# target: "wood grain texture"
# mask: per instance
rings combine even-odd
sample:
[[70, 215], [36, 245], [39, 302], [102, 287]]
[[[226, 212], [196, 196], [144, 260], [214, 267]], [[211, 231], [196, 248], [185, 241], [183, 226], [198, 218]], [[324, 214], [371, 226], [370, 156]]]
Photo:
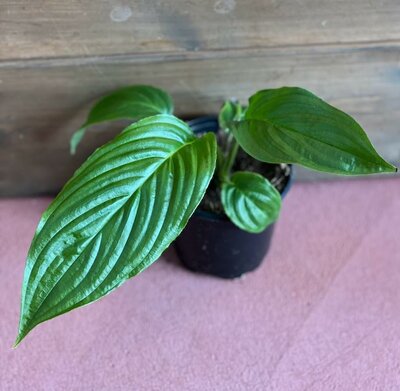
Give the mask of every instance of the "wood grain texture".
[[118, 131], [123, 125], [99, 126], [85, 139], [76, 156], [69, 156], [68, 145], [70, 136], [84, 120], [90, 106], [99, 96], [124, 85], [142, 83], [152, 84], [168, 90], [172, 95], [176, 103], [177, 114], [188, 116], [215, 113], [224, 99], [234, 96], [244, 101], [250, 95], [258, 89], [286, 85], [298, 85], [311, 90], [332, 104], [354, 115], [367, 131], [379, 151], [390, 161], [400, 163], [400, 87], [400, 45], [340, 45], [242, 50], [232, 51], [228, 57], [222, 52], [213, 53], [207, 56], [201, 53], [141, 56], [110, 56], [93, 59], [33, 60], [0, 65], [0, 195], [21, 195], [55, 193], [91, 151]]
[[79, 0], [58, 1], [52, 0], [6, 0], [0, 2], [0, 35], [2, 39], [0, 47], [0, 61], [36, 58], [56, 58], [126, 54], [199, 52], [251, 48], [262, 48], [293, 45], [311, 45], [400, 41], [400, 0], [261, 0], [248, 1], [238, 0], [145, 0], [125, 1], [109, 0], [105, 1]]

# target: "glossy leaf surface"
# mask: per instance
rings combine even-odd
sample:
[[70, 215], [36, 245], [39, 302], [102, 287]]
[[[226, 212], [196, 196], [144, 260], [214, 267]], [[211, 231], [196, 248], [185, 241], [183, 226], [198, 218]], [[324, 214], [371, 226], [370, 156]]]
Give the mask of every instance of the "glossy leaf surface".
[[42, 216], [28, 255], [23, 284], [20, 326], [17, 343], [37, 324], [78, 307], [93, 302], [115, 289], [129, 278], [137, 274], [154, 262], [179, 234], [204, 195], [215, 168], [216, 158], [216, 143], [214, 134], [209, 133], [197, 139], [185, 123], [170, 115], [159, 115], [144, 119], [132, 125], [113, 140], [94, 152], [69, 181]]
[[138, 85], [123, 88], [101, 98], [94, 106], [91, 110], [86, 121], [79, 130], [74, 133], [71, 139], [70, 144], [71, 153], [75, 153], [77, 147], [89, 126], [103, 122], [124, 119], [137, 120], [149, 116], [160, 114], [171, 114], [173, 111], [173, 103], [171, 98], [167, 93], [160, 89], [150, 86]]
[[265, 178], [258, 174], [250, 172], [237, 172], [232, 175], [230, 182], [222, 183], [221, 197], [223, 206], [226, 213], [233, 223], [243, 230], [254, 233], [261, 232], [278, 218], [281, 206], [281, 197], [279, 193], [271, 183]]
[[259, 160], [271, 163], [296, 163], [312, 169], [338, 174], [357, 175], [385, 172], [395, 172], [396, 168], [380, 157], [373, 147], [366, 134], [357, 122], [345, 113], [333, 107], [306, 90], [299, 88], [285, 87], [277, 89], [264, 90], [257, 93], [251, 97], [249, 106], [243, 121], [235, 123], [233, 131], [239, 143], [246, 152]]

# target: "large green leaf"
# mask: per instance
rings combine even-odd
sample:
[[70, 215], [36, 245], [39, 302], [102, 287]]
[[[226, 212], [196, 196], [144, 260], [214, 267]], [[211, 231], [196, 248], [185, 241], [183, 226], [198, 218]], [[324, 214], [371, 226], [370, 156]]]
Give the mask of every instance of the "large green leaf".
[[258, 174], [250, 172], [235, 172], [228, 182], [222, 184], [221, 197], [223, 206], [226, 213], [233, 223], [243, 230], [254, 233], [261, 232], [278, 218], [281, 205], [281, 197], [279, 193], [271, 183], [265, 178]]
[[243, 121], [235, 123], [233, 131], [239, 143], [244, 150], [257, 159], [271, 163], [297, 163], [312, 169], [338, 174], [357, 175], [385, 172], [395, 172], [396, 168], [381, 158], [375, 150], [364, 131], [357, 122], [348, 115], [333, 107], [306, 90], [299, 88], [284, 87], [277, 89], [263, 90], [251, 97], [249, 106]]
[[44, 213], [41, 219], [29, 251], [23, 283], [20, 325], [17, 343], [37, 324], [80, 306], [93, 302], [116, 288], [129, 278], [137, 274], [154, 262], [180, 233], [205, 193], [215, 168], [216, 158], [216, 143], [214, 134], [209, 133], [197, 139], [185, 123], [170, 115], [159, 115], [144, 119], [134, 124], [109, 143], [95, 151], [74, 175]]
[[85, 123], [73, 135], [70, 142], [71, 154], [75, 153], [77, 147], [84, 135], [88, 127], [92, 125], [108, 121], [123, 119], [129, 119], [134, 120], [158, 114], [171, 114], [173, 111], [173, 103], [171, 97], [163, 90], [151, 86], [137, 85], [119, 89], [108, 95], [100, 99], [91, 110]]

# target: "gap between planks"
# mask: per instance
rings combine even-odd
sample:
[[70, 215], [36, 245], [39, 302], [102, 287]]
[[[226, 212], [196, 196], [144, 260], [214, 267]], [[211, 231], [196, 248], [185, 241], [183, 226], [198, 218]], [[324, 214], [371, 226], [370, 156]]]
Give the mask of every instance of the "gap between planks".
[[115, 54], [96, 56], [57, 57], [45, 58], [16, 59], [0, 60], [0, 69], [46, 68], [75, 66], [97, 64], [152, 63], [216, 59], [224, 59], [241, 58], [250, 56], [255, 57], [264, 57], [267, 53], [286, 54], [288, 50], [295, 54], [299, 52], [318, 53], [331, 51], [380, 50], [400, 50], [400, 40], [387, 40], [381, 41], [335, 43], [326, 43], [294, 45], [286, 45], [259, 47], [250, 47], [223, 49], [216, 49], [193, 51], [167, 51], [151, 52], [147, 53]]

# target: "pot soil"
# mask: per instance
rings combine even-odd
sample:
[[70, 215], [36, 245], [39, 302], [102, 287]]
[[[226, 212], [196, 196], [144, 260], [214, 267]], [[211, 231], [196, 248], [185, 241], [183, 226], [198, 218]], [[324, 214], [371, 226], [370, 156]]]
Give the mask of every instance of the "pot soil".
[[[239, 277], [248, 272], [255, 270], [262, 262], [268, 252], [273, 234], [275, 224], [270, 225], [266, 230], [257, 234], [245, 232], [234, 225], [224, 213], [220, 199], [219, 189], [213, 179], [202, 202], [179, 237], [175, 240], [175, 247], [178, 255], [184, 266], [193, 271], [230, 279]], [[279, 165], [262, 163], [255, 160], [243, 151], [239, 151], [233, 170], [253, 171], [261, 174], [270, 180], [281, 194], [283, 198], [290, 187], [292, 176], [292, 167], [288, 165]], [[196, 134], [200, 134], [211, 131], [218, 132], [218, 123], [215, 117], [204, 117], [188, 122]]]

